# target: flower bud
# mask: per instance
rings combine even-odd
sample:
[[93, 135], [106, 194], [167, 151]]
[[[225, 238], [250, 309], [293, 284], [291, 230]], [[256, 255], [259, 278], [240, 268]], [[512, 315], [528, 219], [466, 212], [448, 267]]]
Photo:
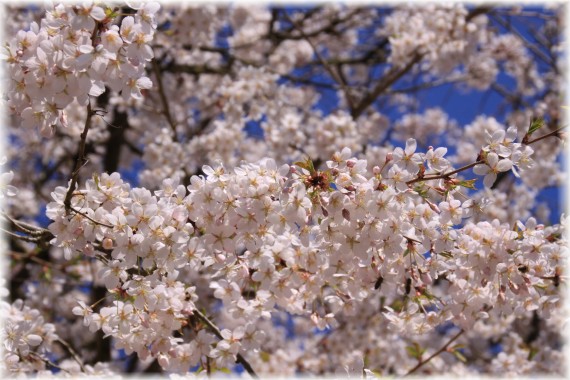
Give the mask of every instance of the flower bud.
[[95, 251], [93, 245], [89, 243], [85, 244], [83, 251], [84, 254], [89, 257], [94, 257], [95, 255]]
[[102, 244], [103, 248], [107, 250], [109, 250], [113, 248], [113, 240], [111, 238], [107, 237], [108, 238], [103, 239]]

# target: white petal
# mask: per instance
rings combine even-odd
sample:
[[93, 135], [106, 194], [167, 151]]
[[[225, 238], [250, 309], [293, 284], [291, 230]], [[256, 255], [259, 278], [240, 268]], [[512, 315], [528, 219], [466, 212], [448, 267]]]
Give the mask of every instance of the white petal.
[[500, 172], [502, 172], [509, 171], [512, 167], [513, 166], [512, 161], [507, 159], [502, 159], [504, 160], [499, 161], [497, 165], [496, 166], [496, 170]]
[[474, 173], [478, 175], [486, 175], [490, 170], [490, 169], [487, 165], [481, 164], [477, 165], [476, 164], [474, 168], [473, 169]]
[[405, 151], [407, 155], [414, 153], [417, 147], [417, 143], [415, 139], [411, 138], [406, 141], [406, 146]]
[[491, 172], [492, 173], [487, 174], [484, 179], [484, 183], [485, 187], [489, 187], [490, 188], [494, 183], [496, 179], [496, 174]]
[[492, 152], [487, 154], [487, 158], [486, 159], [487, 163], [491, 168], [495, 168], [499, 160], [498, 157], [499, 156], [495, 153]]

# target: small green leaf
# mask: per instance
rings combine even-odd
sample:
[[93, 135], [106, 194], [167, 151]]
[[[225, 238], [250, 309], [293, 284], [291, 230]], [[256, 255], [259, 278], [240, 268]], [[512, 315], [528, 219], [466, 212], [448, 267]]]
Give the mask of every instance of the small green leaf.
[[365, 371], [369, 371], [373, 376], [378, 378], [383, 377], [382, 374], [383, 373], [379, 370], [375, 370], [365, 369]]
[[414, 191], [418, 193], [419, 196], [423, 198], [427, 198], [428, 196], [428, 190], [425, 186], [421, 185], [419, 185], [414, 187]]
[[45, 267], [43, 273], [43, 278], [50, 283], [53, 278], [53, 276], [51, 268], [47, 267]]
[[260, 357], [263, 362], [269, 362], [270, 358], [271, 355], [267, 352], [263, 351], [262, 350], [259, 354]]
[[475, 190], [477, 190], [474, 184], [477, 180], [478, 179], [474, 179], [470, 180], [464, 180], [459, 182], [459, 185], [463, 187]]
[[457, 349], [454, 349], [452, 352], [455, 357], [462, 362], [465, 363], [467, 362], [467, 358]]
[[538, 348], [532, 347], [531, 347], [528, 355], [528, 359], [529, 361], [533, 360], [534, 357], [538, 354], [540, 350]]
[[106, 7], [105, 10], [105, 14], [106, 18], [111, 19], [112, 19], [116, 18], [119, 14], [117, 10], [117, 8], [113, 9], [109, 7]]
[[449, 251], [441, 251], [443, 252], [439, 252], [438, 255], [440, 255], [446, 258], [451, 259], [453, 256], [451, 252]]
[[389, 306], [396, 312], [401, 312], [405, 305], [405, 304], [402, 299], [397, 299]]
[[304, 169], [308, 170], [310, 174], [313, 174], [315, 171], [314, 165], [312, 160], [309, 158], [307, 158], [303, 161], [298, 161], [293, 164], [296, 165]]
[[425, 289], [420, 297], [421, 298], [425, 299], [429, 301], [435, 300], [437, 298], [432, 294], [430, 293], [426, 290]]
[[527, 135], [529, 135], [529, 136], [536, 131], [544, 126], [545, 124], [544, 120], [541, 118], [539, 118], [532, 121], [528, 130]]
[[420, 361], [423, 354], [427, 350], [423, 348], [416, 342], [414, 342], [413, 345], [409, 346], [406, 347], [406, 350], [411, 357], [416, 359]]
[[99, 178], [97, 174], [95, 172], [93, 175], [93, 179], [95, 183], [97, 190], [101, 191], [99, 184]]

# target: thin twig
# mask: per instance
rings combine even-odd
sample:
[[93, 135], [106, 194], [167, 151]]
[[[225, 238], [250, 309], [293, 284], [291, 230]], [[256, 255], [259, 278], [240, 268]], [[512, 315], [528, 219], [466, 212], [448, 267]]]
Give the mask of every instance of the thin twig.
[[[222, 340], [224, 339], [219, 328], [202, 313], [197, 309], [193, 311], [193, 312], [201, 321], [205, 323], [208, 327], [218, 338]], [[254, 378], [259, 378], [249, 363], [242, 355], [238, 353], [237, 356], [237, 362], [241, 364], [248, 373]]]
[[501, 18], [499, 16], [489, 12], [489, 16], [494, 20], [512, 33], [516, 35], [527, 48], [532, 51], [535, 55], [541, 59], [546, 63], [553, 67], [556, 66], [556, 63], [536, 46], [529, 41], [515, 28], [511, 25], [506, 22]]
[[411, 60], [402, 68], [392, 67], [376, 85], [374, 89], [357, 105], [351, 113], [354, 119], [358, 118], [380, 95], [410, 70], [414, 65], [420, 61], [423, 55], [416, 52]]
[[73, 358], [78, 364], [83, 372], [85, 372], [85, 368], [82, 361], [81, 361], [79, 357], [75, 351], [71, 346], [71, 345], [59, 337], [56, 341], [63, 345], [68, 351]]
[[354, 103], [347, 84], [339, 73], [334, 70], [322, 56], [319, 52], [317, 48], [310, 39], [307, 35], [297, 23], [293, 21], [287, 13], [284, 13], [287, 20], [298, 30], [301, 35], [309, 44], [313, 50], [318, 59], [321, 63], [325, 69], [331, 76], [340, 86], [345, 95], [349, 107], [352, 111], [354, 108]]
[[408, 376], [416, 371], [424, 365], [432, 360], [432, 359], [440, 354], [446, 350], [449, 345], [457, 339], [465, 332], [462, 328], [457, 334], [450, 339], [447, 343], [425, 360], [420, 362], [413, 368], [409, 371], [407, 372], [405, 376]]
[[31, 237], [23, 235], [19, 235], [10, 231], [0, 228], [0, 232], [1, 231], [14, 238], [17, 239], [24, 241], [33, 243], [37, 243], [44, 239], [41, 237]]
[[69, 212], [71, 208], [71, 203], [72, 197], [77, 185], [79, 174], [80, 169], [86, 163], [85, 154], [86, 141], [88, 132], [91, 125], [91, 120], [95, 112], [92, 110], [90, 102], [88, 102], [87, 109], [87, 114], [84, 129], [80, 137], [81, 138], [80, 143], [79, 149], [74, 169], [72, 173], [70, 186], [67, 192], [63, 203], [65, 207], [66, 212]]
[[34, 252], [26, 253], [21, 253], [12, 251], [9, 252], [10, 256], [18, 260], [22, 259], [22, 260], [26, 259], [36, 263], [36, 264], [51, 268], [60, 272], [64, 274], [67, 274], [66, 270], [64, 265], [60, 264], [53, 263], [42, 259], [36, 256]]
[[469, 169], [479, 164], [482, 164], [486, 161], [480, 160], [477, 161], [447, 173], [445, 173], [438, 175], [427, 177], [419, 177], [412, 180], [406, 182], [407, 185], [412, 184], [418, 182], [438, 179], [442, 179], [447, 178], [462, 171]]
[[50, 231], [44, 228], [37, 226], [21, 221], [16, 220], [4, 212], [0, 212], [0, 215], [9, 221], [15, 228], [21, 232], [23, 232], [33, 236], [44, 236], [49, 235], [53, 236]]
[[[471, 168], [479, 164], [483, 164], [486, 162], [483, 160], [479, 160], [474, 162], [457, 169], [450, 172], [428, 177], [418, 177], [414, 179], [407, 181], [406, 184], [409, 185], [417, 182], [421, 182], [438, 179], [442, 179], [449, 178], [450, 176]], [[567, 127], [563, 126], [549, 133], [524, 143], [523, 139], [523, 144], [529, 145], [549, 137], [559, 135], [561, 130]]]
[[113, 228], [114, 226], [100, 222], [97, 221], [93, 219], [86, 214], [72, 207], [70, 207], [70, 210], [84, 217], [94, 223], [108, 228]]
[[542, 136], [536, 138], [527, 142], [526, 144], [529, 145], [533, 143], [537, 142], [546, 138], [552, 136], [558, 135], [560, 131], [566, 128], [566, 126], [563, 126], [549, 133]]
[[177, 142], [176, 124], [172, 118], [169, 103], [167, 99], [162, 81], [162, 77], [161, 70], [156, 59], [156, 58], [152, 60], [152, 64], [154, 73], [157, 80], [158, 88], [159, 95], [162, 103], [163, 109], [163, 114], [166, 118], [169, 125], [173, 132], [173, 141]]
[[41, 356], [35, 352], [31, 351], [30, 353], [29, 351], [29, 355], [34, 357], [39, 360], [51, 367], [61, 370], [68, 374], [72, 373], [68, 370], [63, 368], [56, 364], [52, 362], [48, 359]]

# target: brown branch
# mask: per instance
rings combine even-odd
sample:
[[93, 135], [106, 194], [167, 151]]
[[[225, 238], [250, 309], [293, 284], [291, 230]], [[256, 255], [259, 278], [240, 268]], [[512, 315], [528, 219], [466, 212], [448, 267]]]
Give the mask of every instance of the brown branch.
[[361, 101], [353, 110], [351, 114], [354, 119], [358, 118], [379, 96], [393, 84], [408, 72], [414, 65], [420, 61], [423, 55], [415, 52], [413, 58], [402, 68], [392, 67], [376, 85], [374, 89], [365, 97]]
[[[428, 177], [418, 177], [414, 179], [408, 181], [405, 183], [409, 185], [414, 183], [438, 179], [442, 179], [449, 178], [450, 176], [471, 168], [479, 164], [485, 163], [485, 160], [478, 160], [474, 162], [457, 169], [450, 172]], [[527, 142], [523, 140], [523, 144], [529, 145], [544, 139], [552, 136], [556, 136], [560, 137], [560, 132], [567, 126], [563, 126], [549, 133], [534, 139]]]
[[153, 58], [152, 63], [154, 73], [157, 80], [159, 96], [161, 100], [163, 107], [162, 113], [166, 118], [170, 127], [173, 132], [173, 141], [177, 142], [176, 124], [172, 118], [168, 101], [166, 97], [162, 79], [161, 71], [157, 61]]
[[[308, 37], [312, 37], [317, 36], [323, 33], [328, 34], [333, 34], [338, 33], [335, 29], [337, 25], [340, 25], [344, 23], [349, 23], [353, 18], [355, 16], [362, 12], [363, 8], [357, 8], [348, 14], [343, 18], [336, 18], [330, 21], [330, 23], [318, 29], [311, 32], [305, 33], [304, 37], [302, 34], [298, 35], [293, 35], [292, 32], [296, 28], [295, 23], [291, 22], [293, 24], [293, 28], [288, 29], [284, 31], [275, 31], [271, 34], [272, 38], [280, 41], [289, 40], [298, 40], [303, 39], [307, 36]], [[321, 8], [316, 8], [313, 10], [309, 10], [308, 14], [313, 11], [317, 11]], [[301, 21], [305, 21], [310, 18], [305, 16]], [[285, 14], [288, 19], [290, 17], [286, 14]]]
[[[201, 321], [205, 323], [208, 327], [218, 338], [222, 340], [224, 339], [219, 328], [202, 313], [197, 309], [193, 311], [193, 314], [197, 316]], [[242, 355], [238, 353], [237, 356], [237, 363], [240, 363], [253, 378], [259, 378], [249, 363]]]
[[86, 371], [82, 361], [81, 360], [78, 355], [69, 343], [68, 343], [59, 337], [56, 341], [65, 347], [70, 354], [73, 358], [78, 364], [83, 372], [85, 372]]
[[552, 136], [557, 136], [559, 137], [561, 130], [565, 129], [566, 127], [567, 126], [563, 126], [549, 133], [542, 136], [536, 138], [525, 143], [528, 145], [539, 141], [549, 137]]
[[70, 207], [70, 210], [84, 217], [90, 221], [96, 224], [96, 225], [100, 225], [112, 229], [114, 226], [100, 222], [97, 221], [90, 217], [86, 214], [72, 207]]
[[322, 56], [319, 52], [317, 48], [310, 39], [305, 33], [299, 25], [295, 22], [285, 13], [286, 19], [298, 30], [301, 35], [309, 44], [313, 50], [318, 59], [321, 63], [325, 69], [331, 76], [340, 86], [345, 95], [350, 110], [354, 110], [354, 102], [353, 100], [346, 82], [340, 73], [334, 70]]
[[462, 328], [457, 334], [450, 339], [447, 343], [425, 360], [420, 362], [414, 367], [409, 371], [407, 372], [405, 376], [408, 376], [416, 371], [424, 365], [432, 360], [432, 359], [440, 354], [446, 350], [449, 345], [457, 339], [465, 332]]
[[[377, 98], [393, 84], [408, 72], [416, 63], [420, 62], [424, 55], [415, 51], [412, 59], [402, 68], [392, 67], [376, 85], [374, 89], [358, 104], [352, 113], [351, 113], [354, 119], [358, 118]], [[492, 8], [488, 6], [481, 6], [472, 10], [466, 17], [466, 21], [469, 21], [477, 16], [488, 12]]]
[[86, 141], [88, 132], [91, 125], [91, 120], [95, 113], [91, 106], [91, 102], [88, 102], [87, 109], [87, 114], [84, 129], [80, 137], [80, 144], [78, 153], [74, 169], [72, 173], [70, 186], [67, 192], [63, 203], [65, 207], [66, 212], [69, 212], [71, 208], [71, 203], [72, 197], [77, 185], [79, 174], [80, 169], [84, 166], [86, 162], [85, 153]]
[[67, 374], [71, 374], [72, 373], [68, 370], [61, 367], [48, 359], [43, 357], [39, 354], [33, 351], [31, 351], [30, 353], [29, 351], [29, 356], [34, 358], [42, 362], [48, 366], [66, 372]]
[[464, 166], [460, 168], [447, 173], [445, 173], [429, 177], [419, 177], [412, 180], [406, 182], [407, 185], [412, 184], [418, 182], [426, 181], [430, 180], [441, 179], [447, 178], [462, 171], [469, 169], [475, 166], [475, 165], [484, 163], [486, 161], [480, 160], [479, 160]]
[[490, 13], [490, 17], [494, 20], [519, 38], [524, 45], [538, 57], [551, 66], [554, 67], [556, 66], [556, 63], [536, 46], [529, 41], [515, 28], [511, 25], [506, 22], [497, 15]]

